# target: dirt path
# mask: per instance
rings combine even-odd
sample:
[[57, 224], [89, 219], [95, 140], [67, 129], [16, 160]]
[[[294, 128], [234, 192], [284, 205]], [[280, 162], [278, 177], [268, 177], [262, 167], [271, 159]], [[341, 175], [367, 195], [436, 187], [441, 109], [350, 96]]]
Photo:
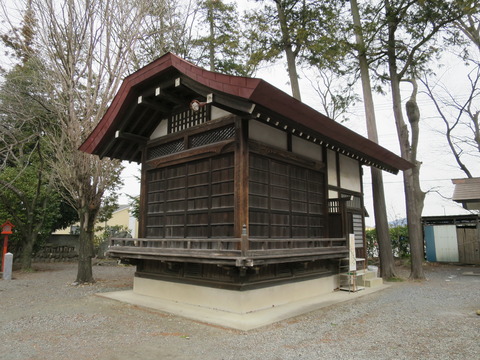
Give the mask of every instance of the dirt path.
[[24, 274], [16, 272], [12, 281], [0, 281], [0, 307], [2, 311], [0, 322], [0, 360], [43, 359], [263, 359], [480, 359], [480, 317], [474, 313], [480, 306], [480, 268], [444, 265], [426, 267], [428, 281], [395, 283], [387, 290], [248, 332], [225, 329], [171, 315], [116, 302], [94, 295], [97, 293], [131, 288], [135, 268], [119, 266], [95, 266], [94, 271], [97, 283], [86, 286], [72, 286], [76, 271], [76, 264], [36, 264], [36, 272]]

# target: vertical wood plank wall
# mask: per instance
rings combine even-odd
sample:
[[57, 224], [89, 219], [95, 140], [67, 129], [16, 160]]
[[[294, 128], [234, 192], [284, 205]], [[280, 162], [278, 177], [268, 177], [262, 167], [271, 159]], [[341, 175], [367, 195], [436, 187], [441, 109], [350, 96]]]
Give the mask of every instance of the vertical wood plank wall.
[[326, 218], [325, 209], [324, 176], [323, 172], [311, 170], [300, 166], [272, 159], [266, 156], [251, 153], [249, 157], [250, 161], [249, 188], [249, 200], [250, 236], [265, 238], [296, 238], [325, 237], [325, 228]]
[[[305, 160], [299, 161], [301, 157], [281, 149], [271, 149], [267, 146], [255, 144], [249, 145], [248, 132], [249, 120], [237, 117], [228, 125], [219, 121], [217, 126], [207, 125], [196, 126], [188, 133], [182, 132], [161, 142], [155, 141], [145, 152], [144, 160], [154, 164], [156, 158], [175, 155], [175, 161], [149, 166], [142, 174], [142, 215], [140, 229], [141, 238], [188, 238], [241, 237], [243, 224], [247, 225], [248, 236], [254, 238], [320, 238], [344, 235], [346, 229], [337, 234], [328, 231], [329, 225], [337, 228], [340, 224], [330, 224], [327, 208], [327, 192], [331, 185], [327, 184], [325, 168], [323, 162]], [[202, 153], [202, 146], [234, 138], [233, 147]], [[363, 218], [360, 210], [352, 222], [357, 238], [357, 246], [362, 246]], [[196, 157], [183, 159], [177, 152], [194, 148]], [[183, 139], [184, 148], [176, 150], [177, 139]], [[339, 172], [338, 155], [335, 171]], [[325, 160], [325, 150], [319, 147]], [[338, 183], [333, 189], [342, 190]], [[183, 128], [183, 122], [175, 125]]]
[[234, 156], [232, 152], [207, 158], [152, 170], [147, 173], [147, 193], [146, 238], [189, 238], [234, 237]]

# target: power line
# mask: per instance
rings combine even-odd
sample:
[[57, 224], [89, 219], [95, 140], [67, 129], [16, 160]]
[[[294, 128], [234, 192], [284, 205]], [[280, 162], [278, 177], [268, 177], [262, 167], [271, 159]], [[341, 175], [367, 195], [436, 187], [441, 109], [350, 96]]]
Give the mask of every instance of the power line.
[[[420, 182], [424, 182], [441, 181], [447, 181], [451, 182], [453, 180], [450, 178], [446, 179], [421, 179]], [[403, 180], [399, 180], [397, 181], [385, 181], [382, 183], [387, 184], [399, 184], [403, 183]], [[369, 182], [364, 182], [365, 185], [370, 185], [373, 183]]]

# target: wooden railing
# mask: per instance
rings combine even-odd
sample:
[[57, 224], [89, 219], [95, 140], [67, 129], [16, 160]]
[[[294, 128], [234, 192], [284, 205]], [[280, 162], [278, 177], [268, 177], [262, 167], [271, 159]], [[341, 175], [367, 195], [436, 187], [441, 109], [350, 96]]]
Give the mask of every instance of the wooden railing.
[[335, 258], [344, 257], [348, 251], [347, 238], [319, 238], [315, 239], [305, 238], [273, 239], [250, 239], [245, 236], [241, 238], [203, 239], [176, 238], [162, 239], [132, 238], [111, 238], [108, 253], [111, 257], [166, 260], [177, 261], [190, 261], [225, 264], [234, 264], [238, 266], [253, 266], [257, 264], [311, 260], [326, 258]]

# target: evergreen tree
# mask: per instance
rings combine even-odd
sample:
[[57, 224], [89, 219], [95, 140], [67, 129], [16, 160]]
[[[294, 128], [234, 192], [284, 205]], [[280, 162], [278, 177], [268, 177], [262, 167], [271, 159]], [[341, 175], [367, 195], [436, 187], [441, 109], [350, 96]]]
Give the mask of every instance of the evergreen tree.
[[193, 60], [195, 51], [194, 46], [193, 31], [198, 6], [194, 0], [162, 0], [160, 1], [153, 1], [148, 8], [139, 32], [140, 34], [137, 47], [131, 55], [133, 60], [133, 68], [137, 70], [168, 52], [171, 52], [183, 58]]
[[88, 283], [94, 281], [92, 266], [94, 225], [105, 192], [115, 192], [120, 182], [121, 165], [119, 161], [103, 159], [79, 152], [78, 147], [91, 132], [103, 115], [116, 92], [122, 79], [131, 68], [132, 60], [142, 26], [153, 1], [147, 0], [128, 2], [116, 0], [95, 0], [83, 2], [67, 1], [61, 4], [53, 0], [28, 0], [37, 21], [34, 44], [43, 63], [43, 72], [36, 72], [35, 81], [42, 84], [42, 99], [48, 110], [53, 123], [51, 131], [45, 132], [51, 151], [48, 163], [53, 169], [56, 177], [55, 186], [65, 194], [65, 199], [77, 211], [80, 223], [79, 244], [79, 259], [76, 283]]
[[242, 35], [238, 12], [235, 3], [227, 3], [221, 0], [204, 0], [199, 3], [199, 11], [201, 18], [200, 24], [198, 25], [200, 36], [193, 42], [197, 51], [196, 58], [196, 62], [201, 66], [209, 68], [210, 70], [228, 74], [244, 76], [251, 76], [257, 67], [250, 60], [248, 56], [248, 48]]
[[[333, 49], [337, 40], [331, 32], [338, 17], [342, 5], [335, 1], [303, 0], [271, 0], [262, 2], [263, 6], [260, 10], [251, 11], [247, 14], [246, 21], [249, 25], [247, 38], [256, 44], [251, 54], [252, 62], [258, 63], [265, 62], [274, 62], [284, 56], [287, 63], [287, 69], [294, 99], [301, 100], [298, 70], [298, 65], [304, 62], [312, 63], [313, 62], [320, 63], [319, 48], [324, 49], [328, 48]], [[335, 53], [331, 50], [330, 54]]]
[[2, 171], [0, 175], [0, 213], [15, 224], [14, 247], [21, 252], [22, 269], [27, 270], [31, 268], [32, 251], [39, 240], [44, 239], [59, 226], [64, 226], [75, 219], [64, 215], [60, 210], [62, 199], [53, 188], [54, 177], [47, 160], [51, 155], [46, 134], [52, 129], [52, 115], [45, 101], [38, 75], [43, 73], [44, 68], [34, 48], [33, 43], [36, 23], [31, 8], [27, 6], [21, 27], [14, 29], [13, 35], [2, 35], [1, 40], [11, 52], [12, 59], [18, 62], [5, 76], [0, 91], [0, 151]]

